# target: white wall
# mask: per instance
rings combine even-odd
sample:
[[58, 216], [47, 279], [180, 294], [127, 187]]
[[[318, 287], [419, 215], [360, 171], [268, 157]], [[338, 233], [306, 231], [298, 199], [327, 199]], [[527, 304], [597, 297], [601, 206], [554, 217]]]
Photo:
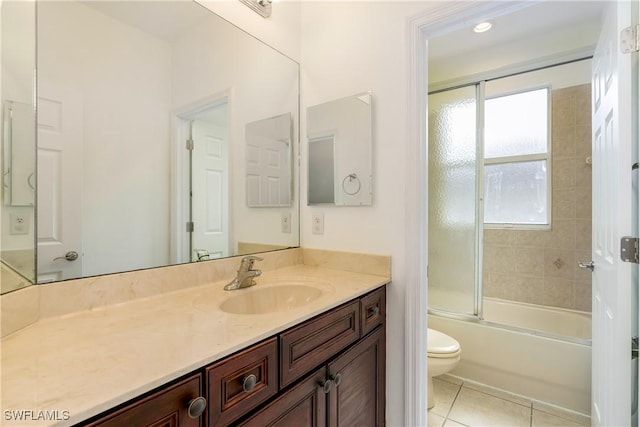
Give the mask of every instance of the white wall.
[[[418, 196], [406, 193], [406, 168], [415, 161], [407, 158], [407, 145], [416, 143], [407, 139], [408, 84], [407, 55], [407, 19], [422, 11], [439, 7], [440, 2], [302, 2], [302, 43], [301, 47], [302, 85], [301, 133], [302, 137], [302, 188], [306, 186], [306, 107], [365, 91], [372, 91], [374, 99], [373, 117], [374, 127], [374, 164], [373, 205], [369, 207], [306, 207], [306, 194], [302, 194], [302, 245], [308, 247], [385, 254], [391, 254], [393, 282], [388, 289], [387, 362], [387, 425], [392, 426], [404, 426], [405, 292], [408, 286], [418, 285], [406, 282], [405, 222], [407, 201]], [[312, 235], [310, 217], [313, 212], [324, 212], [325, 235]]]
[[266, 19], [237, 0], [195, 0], [219, 15], [223, 18], [290, 57], [300, 63], [301, 46], [300, 41], [300, 14], [301, 4], [299, 0], [293, 0], [275, 1], [272, 5], [272, 15]]
[[166, 264], [169, 256], [169, 179], [170, 155], [168, 114], [171, 98], [171, 53], [169, 44], [77, 2], [42, 2], [39, 8], [39, 80], [74, 89], [83, 96], [83, 174], [77, 178], [83, 182], [82, 196], [83, 275], [91, 275]]

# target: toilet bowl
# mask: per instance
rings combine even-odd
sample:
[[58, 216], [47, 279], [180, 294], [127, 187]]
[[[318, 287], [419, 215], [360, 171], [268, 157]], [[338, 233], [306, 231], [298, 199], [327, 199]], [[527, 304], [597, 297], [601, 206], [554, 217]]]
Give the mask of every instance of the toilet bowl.
[[453, 338], [439, 331], [429, 328], [427, 336], [428, 360], [428, 409], [431, 409], [434, 405], [433, 377], [441, 375], [446, 373], [453, 369], [458, 363], [460, 359], [461, 350], [459, 342]]

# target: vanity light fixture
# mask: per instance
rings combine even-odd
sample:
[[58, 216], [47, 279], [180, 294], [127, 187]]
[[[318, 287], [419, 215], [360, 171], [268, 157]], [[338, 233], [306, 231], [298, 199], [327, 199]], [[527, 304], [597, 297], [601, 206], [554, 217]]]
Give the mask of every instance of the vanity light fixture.
[[483, 33], [490, 30], [492, 27], [492, 23], [488, 21], [478, 23], [473, 29], [474, 32], [479, 33]]
[[265, 18], [269, 17], [271, 15], [272, 5], [272, 0], [240, 0], [240, 1]]

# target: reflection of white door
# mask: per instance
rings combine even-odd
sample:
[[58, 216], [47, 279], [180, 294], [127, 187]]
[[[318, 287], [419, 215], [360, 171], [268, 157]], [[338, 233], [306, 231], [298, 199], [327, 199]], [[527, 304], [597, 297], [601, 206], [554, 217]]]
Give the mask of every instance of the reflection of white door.
[[[80, 95], [72, 90], [54, 87], [39, 79], [38, 86], [37, 117], [38, 126], [37, 205], [37, 282], [45, 282], [80, 277], [82, 272], [81, 211], [82, 177], [82, 103]], [[78, 258], [70, 261], [65, 259], [65, 255], [74, 252], [78, 253]]]
[[249, 207], [265, 207], [290, 206], [290, 175], [288, 159], [289, 147], [289, 141], [279, 140], [263, 135], [254, 134], [250, 136], [247, 134], [247, 145], [246, 149], [247, 163], [247, 203]]
[[611, 2], [610, 10], [607, 14], [593, 60], [592, 70], [593, 134], [593, 258], [595, 265], [593, 277], [593, 329], [592, 362], [592, 425], [603, 426], [622, 426], [631, 424], [631, 363], [631, 320], [632, 316], [631, 295], [631, 280], [632, 264], [620, 262], [620, 238], [632, 232], [631, 140], [632, 136], [631, 105], [631, 55], [620, 54], [618, 35], [623, 27], [630, 25], [630, 2]]
[[199, 120], [193, 120], [192, 127], [193, 150], [191, 154], [192, 158], [192, 219], [194, 226], [192, 237], [192, 260], [198, 260], [198, 256], [202, 256], [206, 253], [209, 258], [218, 258], [230, 255], [229, 248], [229, 185], [228, 144], [227, 131], [225, 127]]

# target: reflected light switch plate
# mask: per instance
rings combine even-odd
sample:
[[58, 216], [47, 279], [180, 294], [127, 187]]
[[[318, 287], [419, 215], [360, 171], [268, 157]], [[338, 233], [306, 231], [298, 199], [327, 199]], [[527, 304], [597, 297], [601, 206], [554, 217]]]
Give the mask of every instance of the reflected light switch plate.
[[284, 233], [291, 233], [291, 213], [289, 212], [282, 212], [281, 215], [281, 232]]
[[24, 214], [10, 213], [10, 227], [9, 231], [11, 235], [20, 235], [29, 233], [30, 223], [29, 216]]
[[324, 217], [323, 213], [315, 213], [317, 214], [312, 214], [312, 233], [320, 235], [324, 234]]

